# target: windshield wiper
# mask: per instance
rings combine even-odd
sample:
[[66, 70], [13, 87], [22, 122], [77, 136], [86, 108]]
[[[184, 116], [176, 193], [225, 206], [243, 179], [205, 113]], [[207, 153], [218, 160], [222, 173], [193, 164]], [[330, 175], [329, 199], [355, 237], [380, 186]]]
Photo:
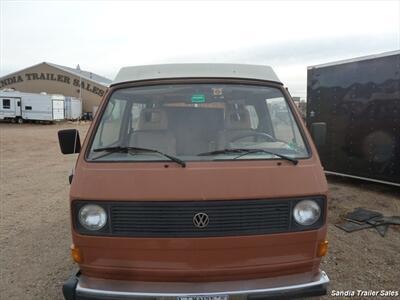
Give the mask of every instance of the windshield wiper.
[[124, 153], [122, 152], [128, 153], [132, 152], [136, 154], [141, 152], [156, 153], [161, 155], [175, 162], [183, 167], [183, 168], [186, 167], [186, 162], [176, 157], [162, 152], [154, 149], [143, 148], [127, 146], [112, 146], [114, 147], [109, 147], [99, 148], [93, 149], [93, 152], [99, 152], [106, 151], [107, 153], [106, 155], [102, 155], [92, 159], [95, 160], [99, 158], [100, 158], [113, 153], [120, 152]]
[[203, 156], [214, 155], [223, 154], [238, 153], [240, 154], [233, 159], [236, 159], [246, 155], [250, 153], [258, 153], [260, 152], [270, 154], [291, 162], [295, 165], [299, 164], [298, 163], [298, 160], [284, 155], [273, 152], [263, 149], [257, 149], [237, 148], [226, 148], [228, 149], [223, 149], [207, 152], [196, 154], [199, 156]]

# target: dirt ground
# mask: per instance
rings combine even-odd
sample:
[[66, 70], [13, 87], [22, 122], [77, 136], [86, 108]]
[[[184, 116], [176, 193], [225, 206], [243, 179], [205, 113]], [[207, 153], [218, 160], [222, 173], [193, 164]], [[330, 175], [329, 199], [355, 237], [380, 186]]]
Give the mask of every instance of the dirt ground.
[[[1, 209], [0, 264], [1, 276], [0, 299], [62, 299], [61, 286], [76, 267], [70, 259], [69, 248], [71, 243], [70, 232], [68, 198], [69, 186], [67, 176], [74, 164], [76, 155], [63, 156], [60, 152], [57, 139], [57, 131], [62, 128], [79, 128], [82, 139], [88, 128], [87, 124], [74, 124], [48, 125], [26, 124], [21, 125], [0, 123], [0, 187]], [[386, 215], [400, 215], [400, 190], [392, 187], [333, 177], [329, 177], [330, 192], [329, 213], [329, 236], [330, 247], [328, 256], [323, 260], [322, 267], [328, 274], [331, 280], [329, 295], [334, 290], [400, 290], [400, 226], [390, 228], [384, 239], [373, 229], [364, 230], [350, 234], [344, 232], [334, 226], [343, 214], [357, 207], [363, 207], [380, 211]], [[333, 298], [326, 295], [323, 299]]]

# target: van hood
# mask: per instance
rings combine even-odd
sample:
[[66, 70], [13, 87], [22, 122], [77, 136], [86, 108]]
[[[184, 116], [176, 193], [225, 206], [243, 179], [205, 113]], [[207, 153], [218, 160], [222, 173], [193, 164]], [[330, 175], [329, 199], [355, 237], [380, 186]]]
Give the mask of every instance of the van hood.
[[99, 163], [81, 161], [80, 166], [76, 170], [71, 189], [70, 195], [71, 199], [128, 201], [137, 200], [155, 200], [159, 201], [239, 199], [249, 199], [306, 196], [311, 195], [323, 195], [327, 193], [327, 183], [321, 167], [314, 159], [299, 160], [298, 166], [282, 160], [206, 162], [188, 162], [185, 169], [174, 163], [166, 162], [128, 163]]

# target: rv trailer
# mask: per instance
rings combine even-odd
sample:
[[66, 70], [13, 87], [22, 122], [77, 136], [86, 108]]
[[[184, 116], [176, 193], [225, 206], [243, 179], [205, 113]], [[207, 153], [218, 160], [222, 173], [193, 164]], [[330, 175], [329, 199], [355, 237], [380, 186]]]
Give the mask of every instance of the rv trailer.
[[313, 133], [322, 123], [324, 127], [325, 143], [317, 145], [320, 157], [326, 173], [340, 175], [400, 186], [400, 51], [393, 51], [374, 55], [308, 67], [307, 108], [307, 122], [309, 130]]
[[56, 121], [64, 120], [64, 101], [65, 97], [61, 95], [52, 95], [43, 93], [39, 94], [31, 93], [25, 93], [12, 90], [0, 90], [0, 120], [7, 120], [14, 122], [22, 123], [26, 120], [51, 122]]

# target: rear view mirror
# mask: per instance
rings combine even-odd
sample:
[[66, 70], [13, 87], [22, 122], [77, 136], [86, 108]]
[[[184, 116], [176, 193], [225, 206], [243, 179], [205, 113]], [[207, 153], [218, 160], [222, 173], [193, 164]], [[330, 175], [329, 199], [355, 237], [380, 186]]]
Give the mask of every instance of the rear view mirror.
[[324, 146], [326, 142], [326, 136], [327, 132], [326, 123], [322, 122], [317, 122], [319, 123], [312, 123], [311, 126], [311, 134], [313, 138], [314, 142], [317, 147]]
[[79, 134], [78, 130], [74, 129], [65, 129], [67, 130], [62, 130], [58, 131], [58, 137], [61, 150], [62, 154], [68, 154], [79, 153], [81, 149], [80, 137]]

